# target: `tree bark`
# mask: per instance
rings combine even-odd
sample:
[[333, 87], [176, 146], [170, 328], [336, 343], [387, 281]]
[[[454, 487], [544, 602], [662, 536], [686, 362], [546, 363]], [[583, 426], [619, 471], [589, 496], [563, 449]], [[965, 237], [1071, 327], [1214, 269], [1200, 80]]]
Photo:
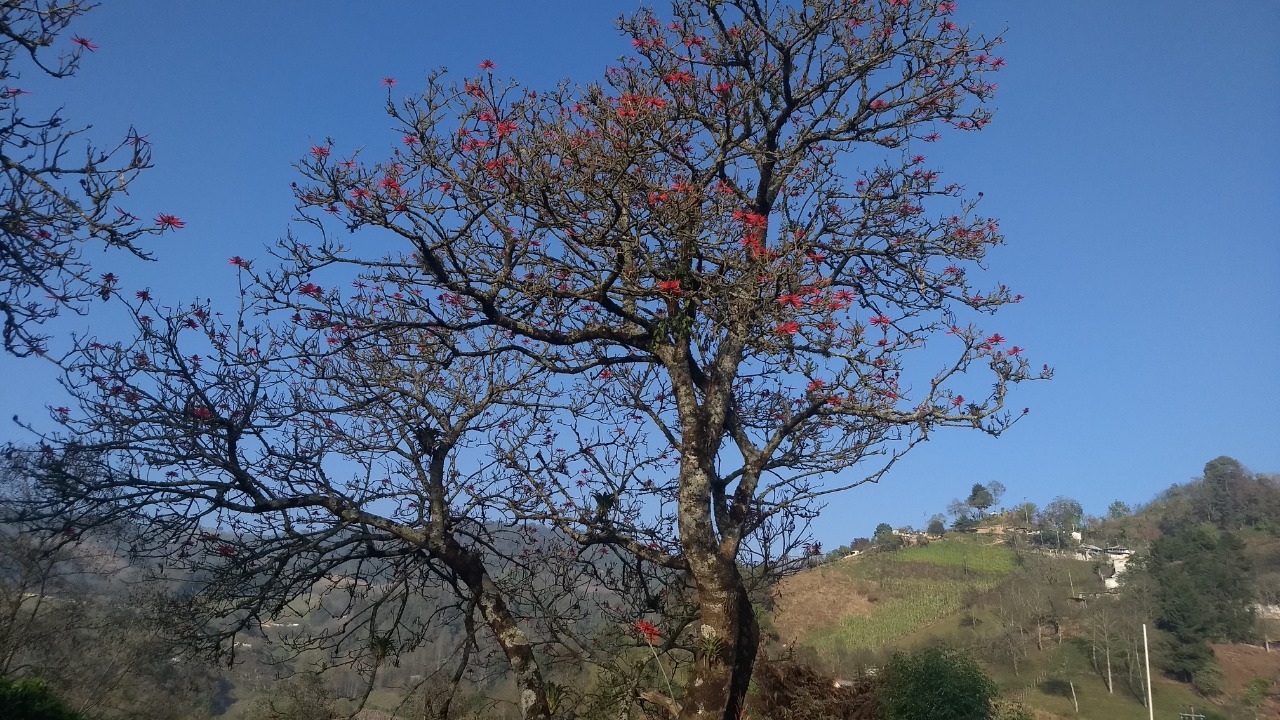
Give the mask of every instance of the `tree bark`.
[[680, 715], [681, 720], [708, 719], [738, 720], [742, 713], [759, 642], [759, 626], [736, 562], [737, 543], [726, 540], [720, 543], [712, 523], [710, 476], [700, 467], [696, 455], [685, 454], [680, 493], [679, 524], [682, 542], [697, 593], [696, 602], [699, 615], [695, 643], [695, 657]]
[[525, 720], [550, 720], [551, 714], [545, 690], [545, 684], [527, 634], [520, 628], [506, 603], [500, 590], [492, 580], [479, 557], [459, 544], [452, 537], [448, 537], [440, 557], [463, 581], [472, 593], [481, 612], [508, 661], [518, 690], [521, 715]]

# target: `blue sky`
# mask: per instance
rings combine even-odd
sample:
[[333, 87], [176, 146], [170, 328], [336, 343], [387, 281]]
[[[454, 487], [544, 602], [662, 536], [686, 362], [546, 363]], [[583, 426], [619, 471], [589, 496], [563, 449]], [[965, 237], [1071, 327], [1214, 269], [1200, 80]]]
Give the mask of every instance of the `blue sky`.
[[[1019, 387], [1014, 403], [1032, 408], [1028, 417], [998, 441], [962, 431], [943, 432], [902, 462], [883, 482], [834, 498], [814, 529], [828, 547], [871, 532], [877, 522], [918, 525], [975, 482], [999, 480], [1009, 488], [1006, 503], [1070, 495], [1098, 513], [1113, 499], [1142, 502], [1164, 487], [1197, 476], [1206, 461], [1225, 453], [1259, 472], [1280, 472], [1280, 416], [1271, 404], [1280, 398], [1280, 142], [1279, 3], [1270, 2], [1026, 2], [1022, 0], [961, 0], [958, 16], [979, 30], [1006, 36], [995, 124], [980, 133], [947, 136], [929, 151], [948, 179], [985, 194], [983, 211], [999, 218], [1009, 243], [992, 255], [990, 275], [1028, 297], [989, 326], [1058, 370], [1055, 380]], [[99, 45], [75, 79], [38, 87], [30, 102], [64, 104], [69, 119], [94, 123], [96, 136], [109, 139], [133, 124], [153, 142], [155, 165], [132, 190], [129, 206], [136, 214], [176, 213], [188, 228], [151, 241], [159, 263], [123, 266], [124, 288], [147, 286], [176, 302], [196, 296], [227, 297], [236, 286], [230, 255], [255, 257], [290, 228], [292, 165], [315, 142], [332, 135], [342, 148], [368, 145], [376, 156], [397, 140], [383, 109], [382, 77], [395, 77], [405, 93], [438, 65], [466, 74], [489, 57], [499, 72], [540, 88], [565, 78], [589, 82], [630, 46], [612, 30], [613, 18], [638, 6], [634, 0], [492, 0], [488, 3], [303, 1], [188, 3], [162, 0], [105, 3], [72, 28]], [[35, 419], [61, 400], [53, 372], [38, 361], [2, 359], [0, 407]], [[87, 329], [89, 319], [60, 324], [59, 332]], [[111, 328], [107, 315], [93, 315], [95, 331]], [[21, 441], [23, 433], [7, 425], [0, 438]]]

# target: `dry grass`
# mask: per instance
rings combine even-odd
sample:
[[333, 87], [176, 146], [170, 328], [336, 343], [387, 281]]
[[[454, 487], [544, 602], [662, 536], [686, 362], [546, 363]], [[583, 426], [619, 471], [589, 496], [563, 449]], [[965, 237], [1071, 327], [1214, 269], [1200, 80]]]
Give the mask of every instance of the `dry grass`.
[[841, 618], [850, 615], [869, 615], [875, 607], [874, 585], [867, 581], [853, 578], [847, 573], [824, 568], [785, 578], [778, 587], [774, 615], [774, 624], [782, 641], [789, 643], [801, 640], [811, 631], [838, 625]]

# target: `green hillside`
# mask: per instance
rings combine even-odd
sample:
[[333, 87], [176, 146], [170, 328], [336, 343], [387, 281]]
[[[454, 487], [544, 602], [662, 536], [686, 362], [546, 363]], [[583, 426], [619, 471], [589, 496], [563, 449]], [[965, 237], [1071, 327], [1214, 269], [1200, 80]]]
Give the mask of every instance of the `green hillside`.
[[[1008, 696], [1036, 710], [1041, 718], [1147, 718], [1142, 679], [1141, 626], [1154, 600], [1146, 577], [1134, 572], [1118, 594], [1103, 592], [1104, 562], [1075, 559], [1071, 553], [1051, 554], [1031, 548], [1020, 534], [948, 534], [945, 538], [891, 552], [873, 552], [825, 563], [783, 582], [767, 627], [777, 642], [772, 652], [789, 652], [836, 677], [852, 677], [883, 664], [891, 653], [939, 643], [960, 647], [976, 656]], [[1207, 699], [1189, 684], [1175, 681], [1154, 670], [1153, 695], [1156, 717], [1174, 718], [1193, 705], [1208, 718], [1254, 718], [1243, 698], [1250, 679], [1280, 677], [1280, 653], [1246, 645], [1228, 645], [1216, 650], [1223, 672], [1220, 695]], [[1148, 626], [1154, 659], [1164, 652], [1167, 635]], [[1108, 650], [1111, 668], [1111, 691], [1107, 682]], [[1273, 543], [1258, 536], [1258, 544], [1269, 548]]]

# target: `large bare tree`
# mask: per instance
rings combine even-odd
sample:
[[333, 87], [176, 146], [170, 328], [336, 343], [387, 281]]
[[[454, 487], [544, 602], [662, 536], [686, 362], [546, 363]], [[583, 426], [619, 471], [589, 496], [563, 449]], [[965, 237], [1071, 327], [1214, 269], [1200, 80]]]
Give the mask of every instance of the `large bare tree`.
[[[63, 362], [80, 408], [56, 412], [81, 443], [118, 459], [118, 483], [71, 489], [87, 504], [121, 503], [150, 518], [175, 518], [189, 536], [212, 524], [225, 528], [204, 553], [236, 558], [261, 597], [278, 602], [337, 565], [376, 557], [388, 568], [446, 568], [476, 598], [516, 677], [526, 717], [550, 714], [537, 657], [483, 559], [513, 557], [486, 538], [490, 522], [550, 526], [585, 552], [606, 552], [635, 564], [631, 617], [683, 667], [674, 681], [642, 691], [647, 701], [682, 717], [739, 717], [760, 639], [750, 590], [754, 579], [781, 571], [823, 496], [880, 479], [900, 456], [944, 426], [999, 434], [1023, 414], [1006, 407], [1010, 385], [1050, 373], [1030, 366], [1022, 349], [976, 320], [1021, 297], [999, 282], [978, 288], [972, 276], [1001, 237], [997, 223], [928, 164], [924, 150], [946, 130], [973, 131], [988, 124], [998, 40], [974, 34], [953, 21], [954, 3], [934, 0], [837, 1], [676, 0], [665, 18], [646, 10], [619, 22], [634, 51], [598, 83], [540, 92], [501, 80], [490, 62], [459, 85], [435, 74], [421, 95], [387, 101], [402, 135], [387, 159], [372, 162], [329, 141], [311, 149], [297, 193], [306, 228], [277, 247], [278, 269], [232, 258], [245, 274], [245, 309], [226, 323], [204, 305], [169, 312], [145, 299], [134, 308], [142, 333], [133, 344], [89, 340]], [[277, 318], [259, 331], [244, 323], [253, 312]], [[248, 615], [270, 611], [270, 603], [252, 599]]]

